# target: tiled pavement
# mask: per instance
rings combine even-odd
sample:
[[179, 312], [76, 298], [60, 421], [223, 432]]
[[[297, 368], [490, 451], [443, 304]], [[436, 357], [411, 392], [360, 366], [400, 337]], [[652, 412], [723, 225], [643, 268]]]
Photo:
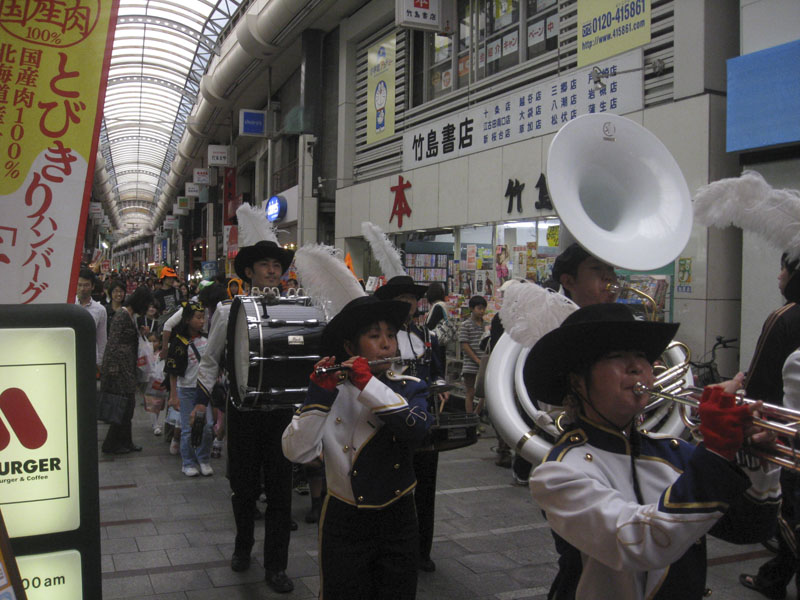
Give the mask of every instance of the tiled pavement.
[[[302, 520], [310, 502], [307, 496], [293, 495], [293, 514], [300, 528], [292, 534], [288, 572], [295, 582], [295, 591], [287, 595], [274, 594], [265, 586], [260, 561], [244, 573], [233, 573], [229, 567], [234, 527], [223, 460], [212, 460], [216, 473], [210, 478], [187, 478], [181, 474], [179, 457], [168, 454], [168, 445], [149, 431], [148, 418], [138, 406], [134, 421], [134, 440], [145, 447], [143, 452], [108, 458], [101, 454], [100, 469], [101, 541], [104, 598], [141, 598], [167, 600], [209, 599], [316, 598], [318, 590], [316, 527]], [[420, 573], [417, 598], [423, 600], [483, 598], [501, 600], [544, 599], [555, 572], [556, 556], [547, 526], [525, 488], [512, 486], [510, 471], [495, 466], [491, 448], [496, 442], [488, 430], [475, 446], [442, 453], [439, 462], [435, 536], [432, 556], [438, 569], [433, 573]], [[737, 574], [755, 569], [768, 553], [760, 546], [734, 546], [711, 539], [708, 583], [716, 599], [746, 599], [763, 597], [738, 585]], [[256, 539], [263, 539], [263, 524], [256, 522]], [[98, 425], [99, 440], [105, 436], [105, 426]], [[788, 598], [797, 598], [793, 585]]]

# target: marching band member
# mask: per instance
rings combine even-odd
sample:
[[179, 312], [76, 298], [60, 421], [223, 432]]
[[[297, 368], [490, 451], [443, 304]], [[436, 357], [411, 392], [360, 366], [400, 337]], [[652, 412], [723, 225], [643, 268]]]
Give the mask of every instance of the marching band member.
[[[412, 361], [404, 372], [420, 378], [428, 385], [445, 383], [441, 351], [436, 337], [431, 335], [426, 326], [420, 329], [414, 321], [419, 301], [428, 292], [428, 286], [418, 284], [406, 273], [398, 250], [379, 227], [370, 222], [362, 222], [362, 231], [385, 275], [389, 277], [388, 281], [375, 291], [375, 296], [382, 300], [396, 300], [408, 303], [408, 312], [397, 333], [398, 348], [401, 358]], [[431, 557], [435, 516], [435, 499], [439, 452], [430, 444], [425, 444], [414, 453], [414, 469], [417, 485], [414, 495], [419, 527], [419, 569], [426, 572], [435, 572], [435, 564]], [[448, 392], [438, 395], [443, 402], [450, 396]], [[435, 409], [430, 403], [428, 408], [431, 412]], [[431, 398], [430, 402], [436, 402], [437, 398]]]
[[753, 406], [734, 406], [733, 396], [717, 388], [707, 388], [699, 408], [704, 442], [695, 447], [683, 441], [639, 432], [633, 422], [648, 400], [648, 395], [634, 392], [635, 383], [653, 386], [652, 363], [661, 355], [677, 329], [677, 324], [636, 321], [627, 307], [617, 304], [597, 304], [575, 311], [533, 347], [527, 384], [540, 399], [555, 405], [564, 405], [573, 423], [531, 477], [530, 489], [557, 536], [578, 551], [564, 554], [573, 564], [560, 563], [560, 571], [547, 598], [595, 598], [601, 588], [603, 597], [619, 599], [668, 598], [700, 599], [705, 593], [706, 532], [734, 543], [754, 543], [768, 538], [772, 533], [780, 496], [777, 468], [742, 470], [734, 458], [746, 438], [752, 444], [769, 444], [775, 436], [752, 425]]
[[[397, 357], [397, 331], [408, 313], [408, 304], [367, 296], [342, 261], [332, 255], [325, 246], [305, 246], [298, 251], [296, 265], [306, 288], [314, 293], [321, 279], [335, 277], [350, 299], [325, 328], [322, 343], [328, 354], [316, 367], [330, 366], [338, 360], [347, 370], [311, 375], [306, 401], [283, 434], [283, 452], [292, 462], [307, 463], [323, 455], [328, 490], [319, 524], [321, 589], [320, 599], [414, 598], [416, 593], [418, 544], [417, 522], [413, 494], [416, 483], [412, 462], [413, 449], [422, 442], [434, 418], [426, 410], [427, 385], [413, 376], [393, 376], [390, 363], [375, 365], [368, 362]], [[330, 301], [334, 309], [344, 304], [343, 298]]]
[[[293, 415], [289, 409], [244, 412], [231, 405], [226, 412], [228, 444], [228, 473], [232, 494], [231, 499], [236, 525], [236, 535], [231, 567], [233, 571], [246, 571], [250, 565], [250, 555], [254, 540], [254, 524], [257, 500], [261, 492], [262, 470], [267, 501], [265, 516], [264, 566], [267, 585], [279, 594], [294, 590], [294, 584], [286, 574], [291, 525], [292, 466], [281, 451], [280, 436]], [[234, 263], [235, 270], [241, 279], [259, 289], [279, 287], [281, 275], [290, 267], [294, 253], [278, 245], [274, 230], [267, 221], [264, 212], [244, 203], [237, 211], [240, 234], [240, 248]], [[206, 352], [202, 357], [197, 382], [196, 405], [191, 414], [193, 420], [197, 414], [203, 416], [211, 398], [211, 392], [219, 374], [225, 349], [231, 303], [227, 301], [218, 305], [211, 324]]]

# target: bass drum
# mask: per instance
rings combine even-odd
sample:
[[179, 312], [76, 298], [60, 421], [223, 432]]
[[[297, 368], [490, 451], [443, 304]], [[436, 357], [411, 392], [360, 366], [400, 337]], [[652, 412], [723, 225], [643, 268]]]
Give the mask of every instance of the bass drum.
[[[523, 380], [523, 369], [530, 349], [514, 341], [508, 334], [504, 334], [492, 351], [486, 373], [486, 399], [493, 424], [502, 438], [520, 455], [534, 465], [539, 464], [551, 450], [553, 444], [562, 434], [558, 421], [562, 411], [561, 407], [541, 404], [538, 408], [531, 399]], [[674, 403], [658, 403], [656, 409], [645, 413], [644, 421], [638, 426], [640, 430], [677, 437], [684, 433], [685, 427], [681, 414], [681, 407]], [[680, 345], [668, 347], [661, 359], [669, 366], [680, 363], [684, 357]], [[693, 386], [691, 370], [685, 374], [685, 385]], [[519, 406], [535, 425], [531, 427], [521, 413]]]
[[321, 337], [326, 321], [322, 310], [310, 304], [310, 298], [295, 296], [287, 299], [270, 296], [236, 296], [231, 306], [227, 335], [227, 366], [232, 402], [238, 410], [270, 410], [282, 408], [292, 408], [304, 400], [313, 365], [321, 359]]

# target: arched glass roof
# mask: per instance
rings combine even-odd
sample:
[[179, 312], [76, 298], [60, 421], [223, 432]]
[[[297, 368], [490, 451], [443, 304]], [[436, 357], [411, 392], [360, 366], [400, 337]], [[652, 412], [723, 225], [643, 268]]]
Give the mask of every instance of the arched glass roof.
[[123, 229], [147, 224], [158, 200], [186, 125], [186, 120], [197, 98], [200, 80], [217, 49], [230, 22], [240, 9], [244, 10], [251, 0], [121, 0], [109, 72], [100, 142], [100, 150], [104, 158]]

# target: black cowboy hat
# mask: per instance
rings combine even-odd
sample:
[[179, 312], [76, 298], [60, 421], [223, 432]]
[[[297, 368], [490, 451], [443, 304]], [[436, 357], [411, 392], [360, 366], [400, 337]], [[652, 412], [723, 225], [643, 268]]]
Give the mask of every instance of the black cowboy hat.
[[374, 295], [382, 300], [389, 300], [403, 294], [409, 293], [413, 295], [418, 299], [424, 296], [429, 286], [416, 284], [411, 276], [405, 275], [400, 275], [391, 278], [383, 285], [376, 290]]
[[648, 361], [652, 363], [661, 355], [677, 331], [679, 324], [642, 321], [636, 320], [628, 307], [624, 305], [603, 303], [584, 307], [569, 315], [559, 327], [545, 335], [534, 345], [525, 362], [523, 373], [525, 384], [531, 397], [553, 405], [561, 405], [564, 397], [569, 390], [568, 374], [592, 363], [609, 352], [635, 350], [644, 352]]
[[260, 241], [255, 244], [241, 248], [237, 254], [234, 261], [234, 268], [238, 276], [243, 280], [250, 284], [250, 279], [246, 276], [244, 271], [246, 267], [250, 267], [259, 260], [267, 258], [272, 258], [280, 261], [283, 273], [288, 269], [292, 262], [294, 255], [294, 251], [285, 249], [274, 242], [270, 241]]
[[321, 342], [326, 354], [336, 356], [337, 361], [344, 361], [348, 356], [343, 347], [344, 341], [352, 338], [360, 328], [381, 321], [387, 321], [399, 329], [407, 317], [409, 310], [409, 305], [405, 302], [389, 300], [381, 300], [372, 296], [361, 296], [351, 301], [333, 318], [327, 324], [323, 332]]

